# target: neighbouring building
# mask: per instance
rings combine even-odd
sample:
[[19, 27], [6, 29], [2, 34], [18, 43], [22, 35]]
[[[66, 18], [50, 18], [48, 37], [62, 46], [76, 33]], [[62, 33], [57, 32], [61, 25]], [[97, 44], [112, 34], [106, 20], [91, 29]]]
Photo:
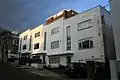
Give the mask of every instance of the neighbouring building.
[[18, 60], [18, 56], [19, 58], [18, 54], [18, 50], [19, 40], [19, 36], [18, 32], [13, 31], [11, 37], [11, 39], [9, 41], [9, 46], [8, 55], [8, 59], [13, 61]]
[[[21, 53], [21, 55], [26, 54], [39, 55], [38, 59], [39, 58], [42, 59], [43, 63], [45, 62], [46, 64], [52, 67], [59, 67], [60, 65], [65, 66], [70, 63], [73, 62], [81, 62], [85, 63], [91, 61], [100, 62], [98, 63], [105, 64], [105, 62], [109, 62], [110, 59], [115, 59], [115, 55], [114, 42], [112, 31], [111, 17], [110, 12], [101, 6], [98, 6], [88, 10], [81, 13], [78, 13], [70, 9], [68, 11], [67, 9], [63, 10], [56, 14], [46, 19], [46, 24], [44, 25], [39, 25], [41, 26], [34, 28], [36, 29], [29, 29], [20, 34], [19, 38], [20, 38], [19, 50]], [[36, 35], [37, 35], [37, 37], [33, 37]], [[32, 45], [31, 47], [30, 49], [30, 45]]]
[[0, 33], [1, 38], [0, 39], [0, 49], [1, 59], [5, 61], [13, 61], [18, 60], [18, 52], [19, 38], [19, 34], [14, 31], [13, 32], [9, 31], [3, 29]]
[[119, 50], [120, 46], [120, 41], [119, 43], [120, 39], [120, 35], [119, 37], [120, 31], [120, 14], [119, 16], [120, 12], [120, 9], [118, 9], [120, 6], [120, 0], [109, 0], [110, 4], [111, 12], [112, 22], [114, 37], [115, 41], [116, 53], [116, 59], [117, 60], [111, 61], [111, 71], [113, 80], [120, 80], [120, 48]]

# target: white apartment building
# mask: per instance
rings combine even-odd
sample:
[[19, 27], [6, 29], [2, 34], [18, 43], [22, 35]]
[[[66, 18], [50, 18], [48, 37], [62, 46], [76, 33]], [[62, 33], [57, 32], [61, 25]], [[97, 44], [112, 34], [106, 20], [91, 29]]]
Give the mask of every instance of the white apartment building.
[[25, 57], [30, 58], [34, 57], [38, 58], [39, 56], [40, 59], [44, 59], [43, 62], [44, 64], [45, 62], [45, 55], [47, 55], [43, 52], [44, 42], [44, 38], [43, 29], [43, 25], [41, 25], [33, 29], [29, 29], [25, 31], [19, 35], [20, 41], [19, 39], [20, 44], [19, 45], [19, 52], [21, 53], [21, 57]]
[[[76, 14], [73, 16], [68, 18], [62, 17], [59, 19], [50, 23], [45, 25], [44, 28], [44, 30], [47, 34], [46, 39], [46, 50], [48, 57], [47, 63], [51, 65], [52, 66], [64, 65], [65, 67], [68, 63], [73, 62], [83, 62], [90, 61], [105, 62], [105, 57], [108, 58], [115, 58], [114, 55], [114, 46], [112, 46], [114, 41], [113, 40], [112, 30], [111, 23], [111, 19], [110, 12], [109, 12], [102, 7], [100, 6], [98, 6], [94, 8], [86, 11], [82, 13]], [[109, 38], [108, 36], [109, 34]], [[109, 41], [110, 40], [112, 41]]]
[[[98, 62], [105, 63], [105, 59], [111, 59], [115, 58], [114, 55], [114, 42], [112, 38], [113, 37], [112, 33], [111, 20], [110, 12], [100, 6], [98, 6], [88, 10], [81, 13], [78, 13], [72, 10], [63, 10], [60, 12], [50, 17], [46, 20], [46, 24], [44, 25], [38, 26], [42, 28], [40, 29], [36, 27], [35, 29], [29, 29], [26, 31], [20, 34], [20, 38], [22, 38], [21, 44], [22, 48], [20, 47], [21, 51], [20, 49], [21, 54], [27, 53], [29, 52], [34, 55], [37, 54], [42, 55], [40, 54], [45, 54], [44, 59], [46, 64], [51, 66], [52, 67], [57, 67], [60, 65], [66, 66], [68, 63], [75, 62], [82, 62], [86, 63], [88, 61], [94, 61]], [[41, 38], [37, 38], [33, 37], [35, 34], [35, 33], [39, 32], [38, 30], [40, 30], [40, 35]], [[34, 44], [37, 44], [37, 46], [39, 42], [39, 46], [37, 50], [34, 50]], [[24, 46], [25, 44], [28, 48], [27, 47], [24, 51]], [[29, 46], [30, 44], [32, 45], [30, 51]], [[30, 36], [32, 35], [32, 40], [31, 42]], [[43, 56], [42, 58], [40, 56], [40, 60], [41, 59], [43, 60]], [[26, 36], [27, 34], [27, 39], [25, 38]]]

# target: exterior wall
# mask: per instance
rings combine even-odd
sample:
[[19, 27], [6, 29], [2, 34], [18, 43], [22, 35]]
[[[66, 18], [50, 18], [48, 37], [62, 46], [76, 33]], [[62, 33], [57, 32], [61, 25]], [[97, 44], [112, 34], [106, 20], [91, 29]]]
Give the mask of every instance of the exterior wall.
[[[101, 8], [101, 14], [104, 15], [105, 24], [103, 24], [103, 31], [104, 39], [103, 37], [104, 42], [105, 52], [105, 57], [110, 60], [115, 60], [116, 58], [115, 48], [114, 41], [113, 31], [111, 19], [111, 15], [110, 12], [106, 11], [105, 9]], [[101, 24], [102, 24], [102, 23], [101, 22]]]
[[[32, 40], [31, 44], [32, 42], [31, 48], [32, 52], [30, 53], [34, 54], [39, 53], [43, 51], [44, 41], [43, 27], [43, 25], [41, 25], [37, 27], [36, 28], [31, 30]], [[34, 49], [34, 44], [37, 44], [35, 43], [39, 43], [39, 49]], [[35, 33], [38, 33], [36, 32], [40, 32], [40, 36], [39, 36], [35, 38]]]
[[[46, 39], [47, 37], [46, 42], [46, 47], [47, 55], [58, 54], [63, 52], [63, 33], [64, 35], [63, 30], [63, 18], [59, 18], [61, 19], [57, 20], [54, 22], [48, 25], [45, 25], [44, 28], [44, 32], [48, 32], [47, 33]], [[59, 40], [59, 48], [53, 49], [51, 49], [51, 42]], [[55, 34], [52, 34], [51, 36], [51, 30], [57, 27], [58, 27], [59, 27], [59, 32]]]
[[[29, 49], [30, 40], [30, 36], [31, 32], [30, 34], [30, 29], [29, 29], [24, 32], [20, 34], [19, 39], [22, 40], [21, 47], [21, 51], [20, 48], [20, 43], [19, 45], [19, 49], [21, 53], [26, 53], [30, 52]], [[23, 50], [23, 45], [26, 44], [27, 44], [27, 49]], [[23, 39], [24, 37], [25, 36], [28, 35], [26, 40]], [[20, 42], [20, 41], [19, 40], [19, 42]]]
[[113, 26], [112, 24], [113, 28], [114, 36], [115, 41], [116, 53], [117, 60], [120, 61], [120, 48], [119, 50], [120, 46], [120, 41], [119, 43], [120, 39], [119, 33], [120, 31], [120, 16], [119, 18], [120, 14], [120, 9], [118, 9], [120, 6], [120, 0], [111, 0], [110, 3], [111, 8], [112, 22]]
[[[99, 36], [98, 33], [102, 34], [102, 26], [97, 23], [97, 20], [101, 21], [100, 20], [100, 15], [101, 15], [100, 11], [100, 7], [95, 8], [90, 10], [77, 15], [77, 16], [72, 17], [64, 21], [64, 29], [66, 32], [66, 27], [69, 26], [71, 26], [71, 32], [72, 46], [71, 44], [72, 48], [71, 51], [74, 52], [74, 56], [72, 58], [72, 62], [78, 62], [80, 60], [84, 60], [85, 62], [85, 59], [91, 59], [93, 60], [92, 56], [94, 56], [94, 58], [100, 58], [101, 60], [97, 60], [103, 62], [105, 61], [103, 60], [105, 59], [101, 59], [101, 54], [102, 55], [104, 56], [104, 49], [102, 35]], [[90, 49], [86, 49], [78, 50], [78, 40], [85, 38], [89, 38], [87, 37], [93, 37], [94, 48]], [[92, 27], [84, 30], [78, 31], [78, 26], [77, 24], [84, 21], [88, 20], [91, 19], [92, 19]], [[64, 37], [64, 43], [65, 41], [64, 45], [65, 43], [64, 49], [66, 49], [66, 37]]]

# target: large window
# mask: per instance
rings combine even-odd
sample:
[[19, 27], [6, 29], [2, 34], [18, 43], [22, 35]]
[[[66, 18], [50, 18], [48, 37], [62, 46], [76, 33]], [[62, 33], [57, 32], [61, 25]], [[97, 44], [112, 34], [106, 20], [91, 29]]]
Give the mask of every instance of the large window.
[[70, 36], [71, 31], [71, 27], [69, 25], [66, 29], [66, 32], [67, 44], [66, 43], [67, 47], [66, 50], [71, 50], [71, 34]]
[[49, 63], [52, 64], [60, 63], [60, 57], [56, 56], [58, 57], [55, 56], [53, 57], [49, 57]]
[[39, 43], [35, 43], [37, 44], [34, 44], [34, 49], [39, 49]]
[[51, 30], [51, 35], [54, 34], [58, 33], [59, 31], [59, 27], [57, 27]]
[[51, 42], [51, 49], [54, 49], [59, 48], [59, 41], [53, 41], [55, 42]]
[[86, 39], [78, 40], [78, 49], [81, 50], [82, 49], [93, 48], [93, 41], [90, 37], [90, 39]]
[[85, 22], [78, 23], [78, 31], [86, 29], [92, 27], [92, 23], [90, 18], [89, 20], [83, 21]]
[[35, 38], [40, 36], [40, 32], [36, 32], [38, 33], [35, 33]]
[[29, 50], [31, 50], [31, 46], [32, 40], [32, 36], [30, 36], [30, 41], [29, 46]]
[[24, 40], [28, 39], [27, 38], [27, 34], [25, 37], [24, 35]]
[[24, 44], [23, 46], [23, 50], [27, 49], [27, 44]]
[[46, 38], [47, 32], [44, 32], [44, 50], [46, 50]]

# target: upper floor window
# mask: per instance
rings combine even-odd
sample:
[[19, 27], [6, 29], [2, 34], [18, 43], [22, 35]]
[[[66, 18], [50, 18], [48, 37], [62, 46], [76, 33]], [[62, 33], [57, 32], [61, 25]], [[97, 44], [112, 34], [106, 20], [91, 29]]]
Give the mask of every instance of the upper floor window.
[[35, 38], [40, 36], [40, 32], [36, 32], [38, 33], [35, 33]]
[[51, 35], [54, 34], [58, 33], [59, 31], [59, 27], [57, 27], [51, 30]]
[[90, 37], [90, 39], [86, 39], [78, 40], [78, 49], [81, 50], [82, 49], [93, 48], [93, 41]]
[[23, 50], [27, 49], [27, 44], [24, 44], [23, 46]]
[[24, 40], [28, 39], [27, 38], [27, 34], [25, 37], [24, 35]]
[[78, 23], [78, 31], [86, 29], [92, 27], [92, 23], [90, 18], [89, 20], [83, 21], [85, 22]]
[[51, 42], [51, 49], [54, 49], [59, 48], [59, 41], [53, 41], [55, 42]]
[[34, 44], [34, 49], [39, 49], [39, 43], [35, 43], [37, 44]]
[[67, 50], [71, 50], [71, 34], [70, 36], [71, 31], [71, 27], [69, 25], [66, 29], [66, 34], [67, 42], [66, 46], [67, 44], [66, 49]]

